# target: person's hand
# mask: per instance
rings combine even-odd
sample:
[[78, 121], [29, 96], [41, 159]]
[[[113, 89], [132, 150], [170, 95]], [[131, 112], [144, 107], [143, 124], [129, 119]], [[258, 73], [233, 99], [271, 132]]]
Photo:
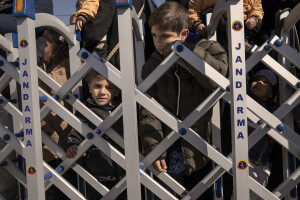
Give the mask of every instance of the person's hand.
[[74, 145], [72, 146], [67, 149], [66, 156], [68, 158], [74, 158], [77, 154], [77, 145]]
[[255, 18], [253, 17], [249, 18], [246, 20], [246, 25], [249, 30], [251, 30], [255, 28], [257, 24], [257, 22]]
[[157, 160], [152, 164], [155, 170], [157, 170], [159, 172], [167, 172], [167, 166], [165, 160], [166, 159], [161, 159]]
[[197, 33], [202, 36], [206, 36], [207, 32], [207, 27], [202, 23], [200, 23], [197, 28], [196, 30], [196, 34]]
[[76, 23], [76, 30], [77, 30], [81, 31], [82, 29], [83, 24], [82, 20], [77, 20]]

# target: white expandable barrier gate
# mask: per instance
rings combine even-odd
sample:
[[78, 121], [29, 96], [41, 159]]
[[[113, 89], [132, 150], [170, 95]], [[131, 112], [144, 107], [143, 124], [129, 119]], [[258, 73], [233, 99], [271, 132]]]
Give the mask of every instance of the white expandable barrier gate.
[[[300, 67], [300, 54], [290, 47], [283, 37], [273, 36], [260, 47], [254, 46], [251, 50], [252, 55], [246, 60], [244, 47], [243, 14], [243, 0], [219, 0], [209, 22], [209, 37], [213, 37], [219, 20], [226, 9], [228, 14], [228, 24], [230, 79], [226, 78], [179, 42], [172, 43], [172, 52], [145, 80], [141, 80], [140, 72], [144, 62], [144, 49], [142, 25], [130, 1], [116, 0], [118, 17], [120, 52], [120, 70], [104, 59], [79, 47], [79, 38], [74, 26], [67, 26], [55, 17], [47, 14], [34, 14], [34, 0], [14, 0], [14, 8], [19, 8], [22, 3], [23, 9], [13, 11], [18, 21], [18, 38], [14, 39], [13, 34], [8, 34], [4, 37], [0, 35], [0, 46], [7, 54], [7, 59], [0, 55], [0, 68], [5, 72], [0, 80], [0, 93], [10, 83], [12, 88], [17, 88], [16, 83], [20, 84], [21, 94], [14, 89], [10, 98], [16, 99], [17, 103], [0, 95], [0, 106], [13, 116], [14, 130], [10, 131], [0, 123], [0, 136], [7, 144], [0, 152], [0, 166], [8, 170], [19, 182], [26, 190], [26, 197], [20, 199], [40, 200], [45, 199], [45, 191], [53, 184], [71, 199], [86, 199], [84, 192], [78, 190], [61, 176], [71, 168], [102, 195], [104, 199], [115, 199], [126, 188], [128, 199], [141, 200], [141, 184], [161, 199], [196, 199], [212, 185], [216, 184], [216, 199], [223, 199], [221, 177], [226, 172], [232, 175], [234, 180], [234, 199], [249, 199], [250, 189], [263, 199], [279, 199], [283, 198], [296, 199], [298, 195], [291, 197], [290, 193], [300, 181], [300, 167], [289, 174], [275, 191], [269, 191], [248, 175], [248, 150], [267, 133], [296, 158], [300, 159], [300, 135], [294, 131], [290, 121], [282, 121], [300, 102], [300, 83], [299, 78], [290, 73], [284, 62], [278, 62], [267, 54], [273, 49], [295, 66]], [[180, 120], [165, 109], [145, 92], [176, 62], [185, 67], [182, 59], [220, 86], [211, 95], [183, 120]], [[216, 166], [190, 192], [166, 173], [157, 173], [151, 164], [181, 136], [214, 162]], [[49, 26], [63, 36], [69, 44], [71, 76], [65, 84], [61, 86], [36, 65], [35, 27]], [[272, 114], [246, 94], [246, 75], [260, 60], [295, 90], [281, 101], [278, 109]], [[122, 103], [104, 120], [98, 117], [77, 98], [80, 96], [78, 87], [81, 81], [91, 69], [96, 70], [122, 90]], [[218, 105], [221, 98], [231, 104], [233, 153], [226, 157], [219, 151], [221, 146], [219, 138], [211, 145], [190, 128], [193, 124], [212, 108], [218, 113]], [[108, 189], [76, 162], [93, 144], [126, 171], [126, 176], [115, 185], [112, 189]], [[86, 138], [78, 147], [77, 156], [67, 160], [64, 150], [40, 129], [40, 121], [52, 110], [68, 123], [79, 133]], [[146, 156], [139, 152], [138, 137], [137, 104], [152, 112], [155, 116], [172, 129], [168, 136], [153, 150]], [[51, 148], [63, 162], [55, 169], [51, 168], [42, 158], [42, 142]], [[97, 127], [94, 131], [59, 103], [63, 98]], [[288, 32], [299, 19], [300, 3], [286, 18], [283, 30]], [[24, 159], [27, 167], [20, 169], [7, 156], [14, 151]], [[111, 126], [123, 116], [124, 132], [124, 139]], [[220, 116], [214, 113], [213, 122], [213, 132], [220, 138]], [[38, 86], [37, 79], [40, 79], [56, 92], [55, 96], [51, 96]], [[125, 154], [121, 153], [102, 137], [104, 133], [125, 150]], [[259, 126], [248, 138], [247, 127], [248, 119]], [[158, 183], [158, 178], [177, 194], [171, 192]], [[246, 164], [243, 170], [237, 167], [242, 162]], [[146, 173], [146, 169], [150, 170], [157, 179]], [[42, 97], [44, 106], [40, 109], [39, 102]], [[22, 110], [19, 109], [22, 102]]]

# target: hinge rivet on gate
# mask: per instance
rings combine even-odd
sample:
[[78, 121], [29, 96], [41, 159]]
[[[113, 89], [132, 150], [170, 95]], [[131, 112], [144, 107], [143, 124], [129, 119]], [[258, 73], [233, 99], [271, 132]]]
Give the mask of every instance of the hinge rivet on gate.
[[13, 134], [17, 137], [24, 137], [24, 132], [20, 131], [22, 132], [15, 133]]
[[51, 96], [56, 100], [59, 100], [60, 98], [60, 96], [58, 95], [53, 95], [55, 96]]
[[278, 124], [280, 125], [277, 125], [276, 129], [279, 131], [283, 131], [285, 128], [286, 127], [282, 124]]
[[55, 170], [57, 173], [60, 173], [64, 171], [64, 167], [62, 166], [57, 167]]
[[88, 53], [87, 52], [83, 52], [81, 55], [81, 56], [83, 59], [87, 59], [88, 57]]
[[5, 166], [9, 165], [8, 164], [7, 161], [5, 161], [1, 163], [0, 166], [0, 167]]
[[262, 120], [258, 120], [257, 123], [259, 125], [263, 124], [262, 123]]
[[2, 104], [4, 102], [3, 99], [0, 99], [0, 104]]
[[226, 88], [227, 91], [230, 92], [230, 86], [229, 84]]
[[233, 172], [233, 169], [231, 167], [229, 171], [232, 175]]
[[286, 84], [286, 89], [292, 89], [292, 88], [290, 84]]
[[59, 100], [59, 95], [55, 95], [53, 96], [52, 96], [55, 100]]
[[271, 48], [271, 46], [269, 45], [265, 45], [264, 48], [264, 50], [269, 51]]
[[9, 102], [14, 104], [18, 102], [17, 101], [16, 99], [10, 99]]
[[80, 96], [77, 94], [72, 95], [76, 98], [78, 98]]
[[39, 96], [39, 101], [46, 102], [48, 98], [46, 97], [48, 96]]
[[4, 63], [1, 59], [0, 62], [0, 67], [4, 65]]
[[178, 45], [176, 48], [176, 49], [178, 52], [182, 52], [184, 48], [183, 45]]
[[10, 135], [6, 134], [3, 136], [3, 140], [8, 141], [10, 139]]
[[185, 128], [181, 128], [179, 131], [179, 132], [181, 135], [185, 135], [186, 133], [186, 129]]
[[277, 47], [281, 46], [283, 44], [282, 40], [279, 39], [275, 41], [274, 45]]
[[18, 67], [19, 67], [19, 62], [10, 62], [13, 66]]
[[44, 176], [44, 180], [50, 180], [48, 179], [52, 178], [52, 173], [50, 172], [46, 173]]
[[297, 88], [300, 88], [300, 82], [299, 82], [296, 84]]
[[94, 130], [97, 134], [101, 134], [101, 130], [100, 129], [96, 129]]
[[187, 192], [184, 191], [181, 195], [183, 197], [187, 195]]
[[68, 95], [66, 95], [65, 98], [67, 100], [69, 100], [70, 96]]
[[90, 133], [87, 133], [86, 137], [87, 139], [91, 139], [95, 136], [94, 135], [92, 132], [88, 132]]

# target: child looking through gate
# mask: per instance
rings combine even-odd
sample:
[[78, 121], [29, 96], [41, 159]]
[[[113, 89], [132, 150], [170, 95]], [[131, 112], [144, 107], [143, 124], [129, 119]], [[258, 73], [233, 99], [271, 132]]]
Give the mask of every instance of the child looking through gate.
[[[55, 31], [51, 29], [47, 29], [44, 33], [44, 41], [41, 47], [43, 52], [43, 56], [41, 59], [41, 68], [53, 79], [61, 86], [65, 84], [70, 76], [69, 51], [68, 43], [64, 39], [64, 37], [59, 34]], [[67, 138], [71, 131], [71, 127], [62, 118], [52, 111], [41, 121], [42, 131], [46, 134], [61, 147], [65, 150], [67, 150]], [[54, 149], [50, 149], [47, 145], [43, 145], [43, 158], [52, 168], [56, 168], [61, 160], [59, 158], [56, 154]], [[46, 193], [47, 199], [62, 199], [68, 198], [60, 191], [56, 187], [52, 186]], [[39, 80], [39, 86], [44, 90], [51, 96], [55, 95], [55, 91], [50, 88], [43, 80]], [[64, 101], [59, 102], [68, 109], [71, 110], [71, 107]]]
[[[248, 95], [258, 102], [262, 106], [270, 112], [274, 112], [276, 108], [276, 104], [274, 103], [274, 99], [276, 96], [278, 88], [278, 81], [276, 75], [270, 70], [260, 70], [253, 75], [249, 82], [249, 86]], [[249, 151], [249, 175], [258, 182], [266, 188], [270, 174], [270, 157], [274, 140], [267, 135], [264, 135]], [[250, 133], [254, 131], [254, 129], [258, 127], [258, 125], [249, 121], [248, 124], [248, 132]], [[250, 191], [250, 199], [261, 199], [254, 192]]]
[[[104, 119], [112, 112], [117, 105], [114, 99], [114, 97], [118, 95], [119, 89], [97, 72], [93, 70], [90, 74], [89, 86], [89, 90], [91, 97], [87, 98], [84, 103], [92, 111], [101, 118]], [[125, 174], [124, 170], [119, 166], [105, 154], [100, 150], [93, 145], [87, 152], [83, 159], [83, 165], [87, 170], [90, 173], [101, 183], [110, 189], [122, 178]], [[67, 158], [74, 158], [77, 154], [77, 147], [83, 140], [85, 138], [74, 130], [69, 137], [69, 147], [66, 153]], [[94, 199], [100, 199], [101, 195], [90, 186], [88, 184], [87, 189], [87, 196], [89, 200]], [[87, 124], [90, 128], [94, 129], [97, 127], [92, 123], [84, 116], [77, 112], [76, 114], [81, 121]], [[122, 125], [120, 120], [114, 124], [112, 128], [118, 132], [118, 133], [122, 133]], [[108, 136], [104, 135], [103, 137], [115, 147], [116, 145]], [[126, 195], [127, 194], [123, 192], [117, 199], [127, 199]]]
[[[278, 80], [276, 76], [272, 71], [267, 69], [263, 69], [256, 72], [252, 76], [248, 82], [247, 93], [248, 95], [272, 114], [276, 109], [276, 99], [278, 91]], [[274, 140], [267, 135], [264, 135], [249, 151], [249, 175], [255, 180], [265, 187], [267, 185], [270, 174], [270, 166], [276, 167], [271, 159], [272, 150], [274, 145]], [[231, 134], [230, 111], [226, 104], [224, 114], [222, 117], [224, 120], [221, 126], [224, 132], [222, 132], [222, 151], [225, 156], [231, 152]], [[224, 199], [231, 199], [233, 186], [232, 178], [225, 175], [223, 180], [224, 184]], [[255, 122], [248, 120], [248, 134], [251, 135], [252, 133], [259, 125]], [[262, 199], [257, 195], [251, 191], [250, 192], [250, 199]], [[272, 155], [276, 157], [279, 155]], [[228, 126], [224, 125], [228, 124]]]
[[[169, 1], [162, 4], [158, 9], [154, 11], [150, 17], [149, 24], [156, 50], [146, 62], [142, 69], [142, 78], [146, 79], [164, 59], [171, 53], [170, 44], [176, 40], [180, 41], [220, 73], [225, 76], [228, 68], [227, 52], [216, 42], [207, 40], [202, 38], [194, 44], [184, 42], [188, 35], [188, 11], [181, 5], [173, 1]], [[176, 63], [146, 92], [176, 117], [182, 120], [186, 117], [210, 95], [217, 85], [206, 77], [191, 65], [187, 64], [181, 65]], [[153, 167], [160, 172], [167, 172], [179, 182], [184, 182], [184, 178], [194, 171], [204, 168], [208, 162], [208, 158], [190, 144], [181, 138], [165, 153], [164, 153], [153, 163]], [[159, 120], [150, 112], [144, 108], [141, 108], [139, 117], [140, 127], [139, 133], [145, 154], [147, 154], [158, 145], [171, 130]], [[211, 130], [210, 126], [212, 113], [209, 111], [191, 127], [193, 130], [198, 133], [201, 137], [209, 142]]]

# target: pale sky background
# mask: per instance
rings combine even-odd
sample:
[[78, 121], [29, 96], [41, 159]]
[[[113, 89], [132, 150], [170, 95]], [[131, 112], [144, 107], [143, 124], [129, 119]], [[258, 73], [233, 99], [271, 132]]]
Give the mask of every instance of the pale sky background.
[[53, 0], [54, 15], [56, 16], [67, 25], [69, 25], [69, 23], [70, 15], [74, 12], [76, 8], [75, 7], [77, 0]]

